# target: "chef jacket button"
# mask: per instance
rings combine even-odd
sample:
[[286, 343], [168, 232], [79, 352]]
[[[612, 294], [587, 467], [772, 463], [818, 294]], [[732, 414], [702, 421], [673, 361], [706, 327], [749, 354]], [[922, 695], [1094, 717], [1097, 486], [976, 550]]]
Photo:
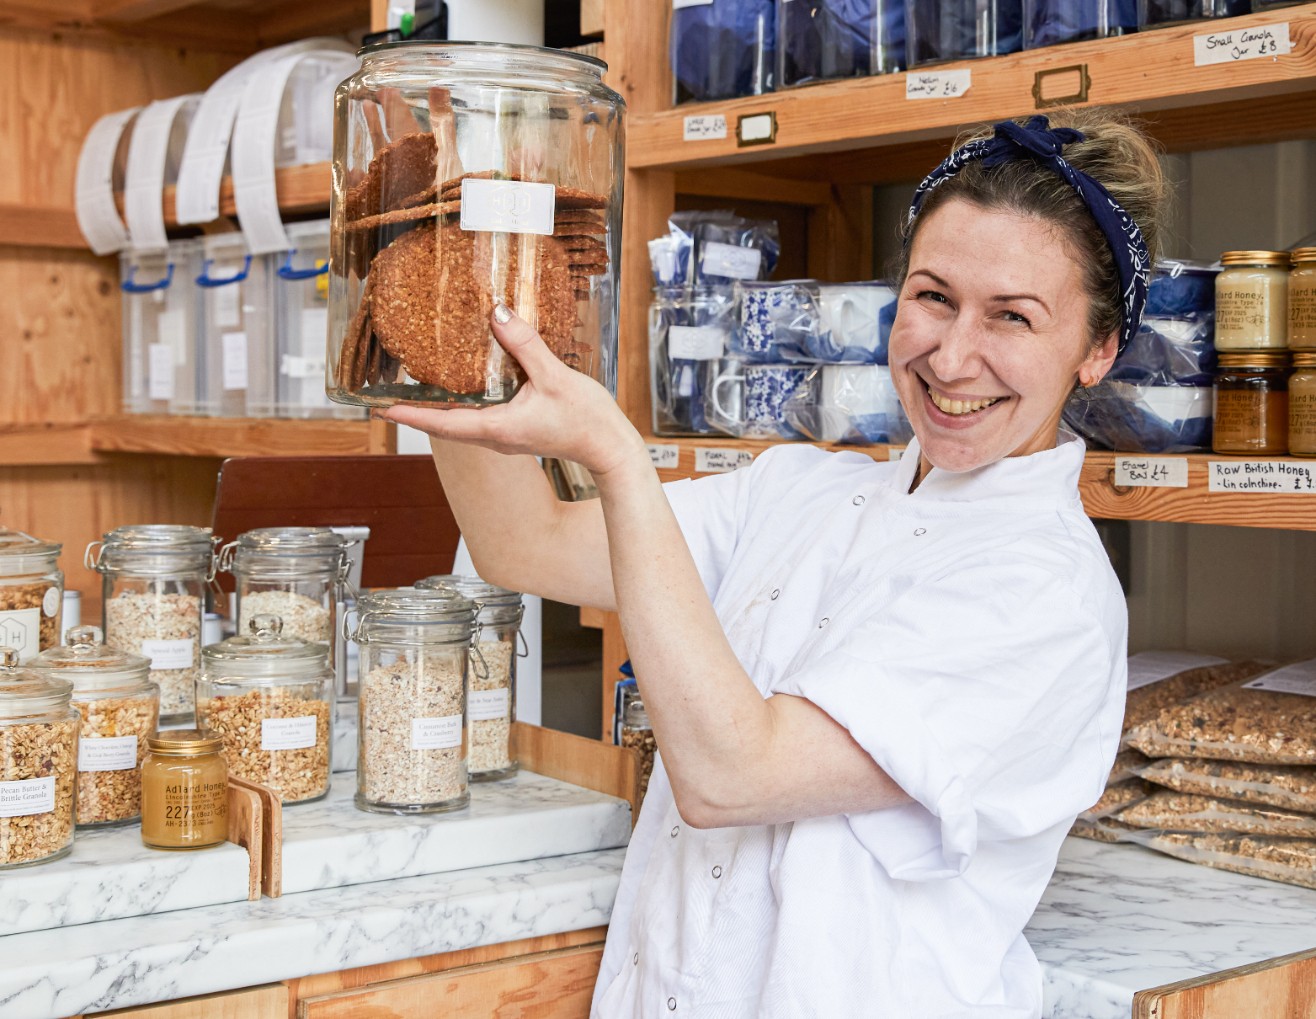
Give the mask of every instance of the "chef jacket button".
[[866, 501], [864, 495], [856, 495], [852, 500], [852, 504], [856, 506], [862, 506]]
[[670, 996], [667, 1000], [667, 1006], [669, 1011], [675, 1011], [677, 1006], [676, 998]]
[[638, 952], [635, 952], [633, 956], [633, 965], [638, 965], [638, 959], [639, 957]]
[[719, 879], [722, 874], [722, 868], [719, 866], [714, 866], [712, 869], [711, 874], [714, 879]]
[[780, 588], [775, 588], [771, 593], [770, 598], [773, 600], [777, 600], [781, 592]]
[[676, 838], [679, 832], [679, 825], [675, 825], [671, 830], [670, 835], [671, 838]]
[[914, 536], [921, 536], [926, 533], [926, 529], [921, 527], [914, 530]]
[[819, 624], [819, 629], [825, 628], [830, 621], [828, 617], [824, 617]]

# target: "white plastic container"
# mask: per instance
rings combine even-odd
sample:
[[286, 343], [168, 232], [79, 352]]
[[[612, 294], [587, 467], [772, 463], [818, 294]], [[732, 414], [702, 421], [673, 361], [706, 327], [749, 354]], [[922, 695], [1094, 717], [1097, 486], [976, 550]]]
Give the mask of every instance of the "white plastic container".
[[197, 290], [194, 280], [200, 269], [200, 244], [192, 240], [171, 241], [167, 252], [125, 252], [120, 255], [123, 350], [123, 411], [130, 414], [197, 414], [199, 378], [197, 331]]
[[203, 392], [200, 413], [211, 416], [230, 417], [266, 417], [274, 415], [274, 360], [271, 274], [267, 257], [251, 256], [241, 233], [210, 235], [202, 239], [203, 264], [195, 282], [199, 289]]
[[326, 394], [325, 354], [327, 330], [328, 295], [329, 224], [327, 220], [287, 224], [286, 231], [292, 246], [288, 252], [273, 256], [276, 265], [273, 282], [274, 298], [276, 376], [275, 383], [275, 415], [288, 418], [332, 418], [355, 419], [363, 416], [364, 410], [330, 402]]

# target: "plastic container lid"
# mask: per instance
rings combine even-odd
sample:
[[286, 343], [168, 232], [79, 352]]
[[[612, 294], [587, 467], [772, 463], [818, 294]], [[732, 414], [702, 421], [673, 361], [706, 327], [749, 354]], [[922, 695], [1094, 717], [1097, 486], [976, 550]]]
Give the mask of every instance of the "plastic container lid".
[[279, 679], [296, 679], [317, 678], [328, 671], [329, 645], [282, 635], [282, 620], [278, 615], [260, 614], [250, 620], [250, 633], [229, 638], [219, 643], [205, 647], [201, 651], [203, 668], [207, 673], [212, 670], [226, 678]]
[[0, 576], [43, 572], [54, 565], [62, 549], [62, 544], [45, 541], [22, 532], [0, 527]]
[[363, 595], [357, 603], [358, 622], [352, 638], [358, 643], [365, 644], [372, 641], [427, 644], [469, 642], [474, 632], [477, 619], [477, 604], [448, 585], [437, 584], [432, 587], [386, 590]]
[[134, 686], [155, 687], [148, 679], [151, 660], [144, 656], [115, 649], [104, 644], [101, 629], [87, 625], [70, 628], [66, 634], [66, 644], [44, 650], [28, 663], [28, 668], [40, 671], [47, 675], [72, 682], [75, 693]]
[[67, 680], [18, 666], [18, 651], [9, 647], [0, 647], [0, 718], [14, 719], [29, 716], [55, 713], [70, 706], [73, 684]]

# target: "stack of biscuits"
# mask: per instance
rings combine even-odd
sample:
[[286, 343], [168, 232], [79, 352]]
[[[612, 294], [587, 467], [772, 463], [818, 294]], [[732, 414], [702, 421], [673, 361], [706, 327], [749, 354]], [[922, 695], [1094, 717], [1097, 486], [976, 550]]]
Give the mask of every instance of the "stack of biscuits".
[[454, 394], [481, 396], [517, 371], [490, 336], [489, 316], [498, 297], [531, 323], [560, 360], [588, 371], [591, 346], [575, 342], [577, 302], [590, 296], [590, 278], [608, 270], [604, 195], [558, 185], [555, 190], [554, 232], [551, 236], [463, 231], [459, 224], [463, 179], [523, 179], [515, 175], [484, 171], [437, 182], [437, 145], [431, 133], [406, 134], [377, 152], [365, 175], [346, 190], [344, 202], [346, 270], [365, 277], [360, 303], [343, 339], [336, 374], [339, 387], [353, 394], [372, 384], [403, 382], [403, 375]]

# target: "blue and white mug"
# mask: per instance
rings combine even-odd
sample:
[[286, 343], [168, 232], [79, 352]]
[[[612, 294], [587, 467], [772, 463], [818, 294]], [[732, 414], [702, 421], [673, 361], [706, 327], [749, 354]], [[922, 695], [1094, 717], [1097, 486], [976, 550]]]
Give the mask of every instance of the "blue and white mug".
[[804, 437], [785, 419], [784, 404], [804, 382], [810, 371], [809, 366], [796, 364], [777, 364], [731, 361], [714, 380], [710, 392], [709, 416], [716, 426], [735, 436], [749, 438], [778, 438], [795, 439]]

